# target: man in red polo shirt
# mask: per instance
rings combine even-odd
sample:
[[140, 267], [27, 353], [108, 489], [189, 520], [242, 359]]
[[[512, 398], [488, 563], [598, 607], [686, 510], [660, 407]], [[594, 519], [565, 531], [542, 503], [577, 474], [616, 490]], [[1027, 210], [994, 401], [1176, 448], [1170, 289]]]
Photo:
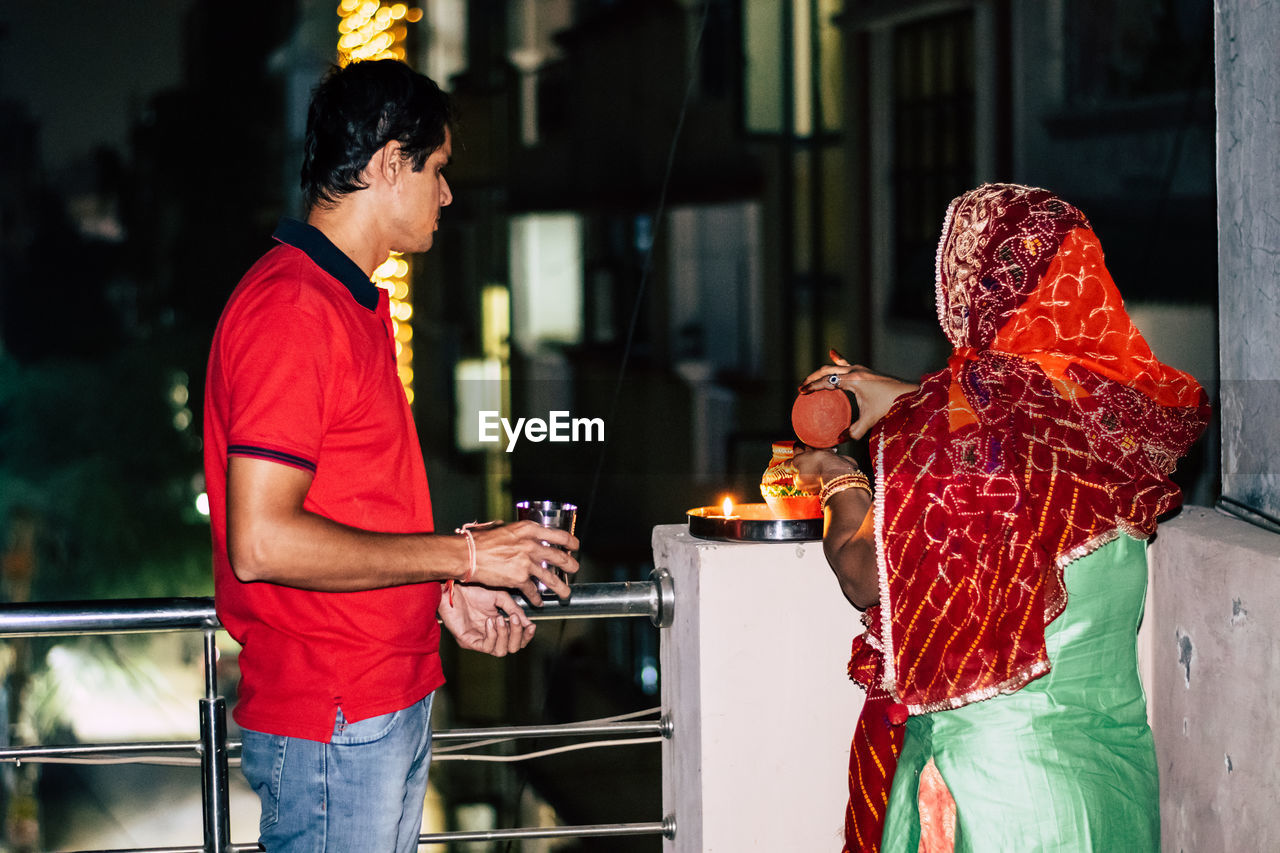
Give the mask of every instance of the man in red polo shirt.
[[234, 717], [243, 730], [242, 770], [262, 800], [261, 842], [268, 851], [416, 851], [430, 755], [430, 714], [432, 694], [442, 683], [437, 615], [461, 646], [499, 656], [520, 650], [532, 639], [535, 627], [506, 590], [516, 589], [540, 605], [538, 581], [561, 597], [570, 589], [546, 564], [574, 572], [578, 563], [564, 551], [579, 547], [573, 535], [527, 522], [435, 535], [425, 470], [413, 418], [397, 375], [387, 293], [370, 283], [372, 272], [392, 251], [423, 252], [431, 248], [441, 209], [453, 200], [443, 171], [452, 153], [449, 102], [433, 82], [396, 61], [360, 62], [330, 73], [312, 96], [301, 179], [309, 210], [306, 222], [283, 220], [274, 236], [280, 242], [244, 276], [225, 308], [213, 341], [207, 381], [204, 453], [212, 522], [216, 601], [219, 618], [239, 644], [242, 676]]

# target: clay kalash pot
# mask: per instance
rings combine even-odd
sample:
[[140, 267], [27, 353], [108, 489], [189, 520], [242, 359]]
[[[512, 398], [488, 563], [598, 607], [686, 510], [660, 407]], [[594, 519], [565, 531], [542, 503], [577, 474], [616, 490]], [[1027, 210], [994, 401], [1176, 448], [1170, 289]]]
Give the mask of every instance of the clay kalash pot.
[[792, 459], [795, 448], [795, 441], [787, 440], [772, 443], [772, 458], [762, 477], [760, 489], [764, 500], [775, 517], [785, 519], [806, 519], [823, 517], [818, 492], [804, 490], [795, 483], [795, 468]]

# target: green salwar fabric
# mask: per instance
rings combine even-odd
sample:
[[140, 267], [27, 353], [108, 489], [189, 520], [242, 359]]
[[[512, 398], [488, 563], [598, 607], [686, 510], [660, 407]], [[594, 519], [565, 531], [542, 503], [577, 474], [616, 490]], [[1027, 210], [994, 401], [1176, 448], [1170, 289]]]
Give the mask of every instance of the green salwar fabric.
[[1122, 536], [1066, 567], [1068, 602], [1065, 611], [1045, 629], [1051, 672], [1015, 692], [955, 709], [910, 718], [891, 793], [882, 849], [886, 853], [917, 853], [920, 833], [917, 797], [919, 774], [932, 757], [956, 802], [955, 853], [1028, 853], [1032, 851], [1154, 853], [1159, 850], [1158, 780], [1154, 747], [1137, 667], [1136, 632], [1142, 614], [1147, 580], [1145, 542]]

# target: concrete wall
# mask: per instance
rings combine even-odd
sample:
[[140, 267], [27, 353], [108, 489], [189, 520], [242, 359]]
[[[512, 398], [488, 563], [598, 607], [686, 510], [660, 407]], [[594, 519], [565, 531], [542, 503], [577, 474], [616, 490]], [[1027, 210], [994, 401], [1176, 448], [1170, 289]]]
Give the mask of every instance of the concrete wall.
[[[1280, 787], [1280, 741], [1275, 737], [1280, 691], [1280, 536], [1213, 510], [1191, 507], [1162, 527], [1150, 552], [1153, 582], [1147, 611], [1151, 641], [1149, 694], [1161, 774], [1162, 847], [1165, 852], [1269, 851], [1280, 849], [1280, 817], [1275, 800]], [[1276, 179], [1276, 141], [1280, 120], [1280, 4], [1241, 0], [1215, 2], [1219, 275], [1220, 385], [1223, 494], [1272, 516], [1280, 515], [1280, 445], [1276, 430], [1280, 417], [1280, 217], [1280, 183]]]
[[1280, 785], [1280, 740], [1275, 737], [1276, 711], [1280, 703], [1280, 537], [1208, 508], [1190, 507], [1161, 527], [1149, 553], [1153, 577], [1144, 632], [1150, 629], [1151, 645], [1149, 699], [1159, 761], [1163, 850], [1172, 853], [1280, 850], [1280, 817], [1275, 804]]
[[1280, 276], [1280, 182], [1275, 173], [1280, 128], [1280, 4], [1243, 0], [1219, 0], [1216, 5], [1219, 261], [1222, 454], [1223, 495], [1280, 518], [1280, 456], [1276, 433], [1280, 420]]

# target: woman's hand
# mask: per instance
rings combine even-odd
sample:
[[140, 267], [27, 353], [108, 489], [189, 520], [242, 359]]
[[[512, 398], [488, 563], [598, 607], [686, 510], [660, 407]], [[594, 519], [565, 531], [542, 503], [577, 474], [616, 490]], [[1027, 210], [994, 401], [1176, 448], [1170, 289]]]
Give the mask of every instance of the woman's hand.
[[814, 492], [818, 491], [823, 483], [843, 474], [860, 471], [858, 464], [850, 457], [841, 455], [829, 450], [813, 449], [797, 442], [795, 446], [795, 452], [791, 461], [796, 470], [795, 479], [796, 485], [803, 489]]
[[[832, 365], [823, 366], [812, 373], [802, 382], [799, 390], [803, 393], [838, 387], [853, 394], [857, 405], [858, 417], [850, 427], [850, 437], [860, 439], [886, 414], [896, 400], [903, 395], [918, 390], [919, 385], [876, 372], [862, 365], [852, 365], [833, 349], [829, 353], [833, 361]], [[830, 380], [829, 376], [839, 377], [835, 383]]]

